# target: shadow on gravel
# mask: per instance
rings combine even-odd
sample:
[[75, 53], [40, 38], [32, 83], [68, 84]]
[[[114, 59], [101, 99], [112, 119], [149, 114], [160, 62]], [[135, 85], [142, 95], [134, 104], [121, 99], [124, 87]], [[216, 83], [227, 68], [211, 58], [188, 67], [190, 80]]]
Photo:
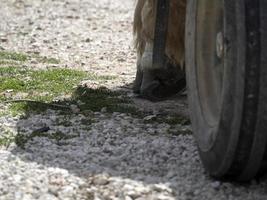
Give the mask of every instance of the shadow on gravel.
[[[259, 182], [263, 187], [256, 187], [254, 183], [246, 185], [239, 185], [217, 182], [206, 175], [201, 165], [191, 133], [182, 131], [188, 123], [164, 121], [166, 115], [158, 119], [151, 113], [141, 112], [132, 106], [133, 102], [125, 89], [118, 88], [112, 91], [103, 88], [97, 89], [91, 89], [80, 87], [74, 92], [71, 100], [60, 101], [53, 105], [43, 105], [37, 108], [36, 103], [28, 102], [25, 108], [28, 112], [26, 118], [21, 118], [17, 124], [18, 134], [15, 139], [18, 146], [11, 152], [26, 162], [34, 162], [46, 167], [65, 169], [70, 173], [81, 178], [90, 180], [90, 177], [105, 174], [110, 178], [137, 182], [147, 186], [158, 184], [165, 184], [172, 192], [174, 196], [182, 195], [192, 199], [206, 194], [200, 190], [204, 188], [208, 191], [210, 196], [215, 196], [220, 192], [227, 196], [228, 190], [234, 190], [231, 194], [233, 198], [238, 197], [240, 193], [247, 195], [253, 193], [267, 196], [267, 191], [263, 189], [267, 184], [266, 179]], [[170, 106], [172, 101], [179, 100], [175, 98], [164, 106]], [[105, 181], [99, 184], [110, 184]]]
[[[188, 163], [195, 154], [195, 150], [191, 136], [191, 132], [187, 129], [188, 125], [188, 118], [181, 115], [178, 116], [179, 110], [179, 106], [174, 117], [168, 116], [166, 109], [172, 110], [176, 100], [182, 111], [186, 109], [184, 103], [185, 97], [175, 97], [169, 101], [158, 103], [153, 103], [133, 97], [129, 91], [129, 86], [125, 86], [111, 91], [105, 88], [97, 88], [93, 89], [85, 87], [78, 87], [74, 92], [71, 98], [47, 104], [46, 103], [30, 101], [22, 103], [27, 114], [17, 122], [17, 127], [18, 133], [14, 139], [18, 147], [12, 150], [13, 154], [19, 156], [24, 160], [28, 162], [34, 162], [49, 167], [56, 167], [68, 170], [69, 172], [84, 178], [92, 174], [107, 173], [113, 176], [121, 176], [125, 178], [142, 181], [151, 184], [171, 181], [178, 178], [178, 167], [185, 168], [183, 172], [189, 175], [192, 168], [199, 165], [198, 158], [194, 156], [194, 165]], [[160, 113], [166, 106], [165, 112]], [[136, 109], [137, 104], [140, 109]]]

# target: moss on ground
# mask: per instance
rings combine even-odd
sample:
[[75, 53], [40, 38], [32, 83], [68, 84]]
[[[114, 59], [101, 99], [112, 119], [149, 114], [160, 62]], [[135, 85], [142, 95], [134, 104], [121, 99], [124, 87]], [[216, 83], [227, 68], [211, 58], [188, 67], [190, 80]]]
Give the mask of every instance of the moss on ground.
[[14, 139], [15, 144], [21, 148], [25, 148], [26, 143], [33, 139], [37, 137], [45, 137], [52, 140], [56, 140], [57, 143], [71, 139], [76, 137], [79, 135], [68, 135], [60, 131], [54, 132], [53, 133], [49, 133], [46, 131], [40, 130], [35, 130], [37, 131], [33, 131], [31, 134], [27, 134], [27, 135], [22, 133], [18, 133]]
[[42, 56], [34, 54], [27, 54], [15, 52], [7, 51], [2, 51], [4, 50], [0, 51], [0, 65], [4, 65], [12, 63], [15, 64], [19, 64], [16, 62], [24, 62], [29, 61], [33, 59], [35, 59], [37, 63], [55, 64], [60, 64], [60, 60], [55, 58], [51, 58], [46, 56]]
[[95, 111], [100, 111], [103, 109], [110, 113], [117, 112], [125, 113], [129, 113], [135, 115], [139, 115], [140, 113], [135, 107], [131, 105], [132, 101], [122, 93], [121, 92], [111, 91], [105, 88], [92, 89], [90, 88], [79, 86], [73, 94], [72, 99], [76, 102], [82, 102], [82, 103], [79, 107], [80, 109], [84, 111], [88, 110]]
[[21, 53], [12, 52], [4, 51], [0, 51], [0, 60], [8, 60], [19, 61], [24, 62], [28, 60], [28, 55]]
[[[32, 58], [41, 63], [58, 64], [61, 62], [54, 58], [43, 57], [38, 55], [28, 55], [21, 53], [0, 51], [0, 102], [11, 102], [9, 107], [11, 115], [15, 115], [34, 111], [41, 112], [48, 108], [67, 111], [70, 110], [70, 105], [77, 105], [79, 101], [83, 103], [78, 106], [81, 111], [86, 110], [99, 111], [106, 107], [107, 112], [128, 112], [137, 114], [137, 110], [131, 106], [127, 106], [129, 103], [129, 98], [123, 97], [121, 93], [109, 91], [108, 89], [100, 88], [93, 89], [81, 86], [77, 87], [81, 81], [86, 80], [101, 82], [115, 79], [115, 76], [101, 76], [88, 72], [70, 69], [56, 68], [45, 70], [36, 70], [26, 67], [27, 65], [23, 67], [21, 65]], [[21, 98], [25, 100], [14, 101], [14, 99], [21, 99]], [[55, 102], [57, 98], [61, 100]], [[63, 97], [71, 97], [72, 97], [66, 99]]]
[[[20, 114], [25, 117], [32, 113], [41, 113], [48, 109], [60, 110], [64, 115], [69, 116], [73, 115], [73, 105], [77, 108], [79, 113], [86, 115], [91, 112], [104, 111], [110, 113], [117, 112], [131, 114], [136, 117], [143, 118], [148, 114], [141, 112], [134, 106], [130, 98], [124, 92], [112, 91], [104, 87], [96, 88], [89, 88], [78, 84], [85, 80], [94, 81], [99, 83], [118, 78], [113, 76], [101, 76], [88, 72], [62, 68], [55, 68], [44, 70], [37, 70], [27, 67], [27, 62], [34, 58], [38, 63], [59, 64], [59, 60], [52, 58], [42, 57], [38, 55], [28, 55], [20, 53], [0, 51], [0, 103], [7, 105], [8, 110], [0, 110], [0, 117], [11, 114], [15, 116]], [[68, 136], [61, 132], [49, 133], [37, 130], [27, 135], [19, 133], [15, 136], [9, 132], [0, 138], [0, 146], [8, 146], [14, 141], [19, 147], [24, 147], [25, 143], [35, 137], [45, 137], [59, 141], [69, 139], [76, 136]], [[146, 123], [166, 123], [171, 125], [180, 124], [184, 125], [189, 123], [189, 120], [180, 116], [160, 116], [146, 121]], [[84, 123], [89, 125], [93, 122], [87, 119]], [[63, 127], [69, 125], [63, 123]]]

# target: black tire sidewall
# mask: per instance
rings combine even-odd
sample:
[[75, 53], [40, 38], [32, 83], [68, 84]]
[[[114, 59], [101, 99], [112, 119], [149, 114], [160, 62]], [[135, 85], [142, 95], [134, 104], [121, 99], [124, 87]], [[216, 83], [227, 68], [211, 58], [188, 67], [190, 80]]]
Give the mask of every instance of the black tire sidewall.
[[[225, 175], [233, 162], [235, 151], [238, 141], [242, 116], [244, 89], [245, 53], [245, 30], [244, 7], [244, 0], [239, 0], [235, 1], [229, 0], [224, 0], [224, 18], [225, 52], [225, 60], [223, 84], [222, 101], [220, 116], [217, 127], [210, 127], [206, 121], [200, 104], [198, 89], [196, 71], [197, 68], [195, 56], [196, 52], [195, 36], [196, 32], [196, 12], [197, 0], [189, 0], [187, 10], [186, 37], [186, 62], [188, 91], [189, 108], [190, 106], [192, 124], [195, 138], [196, 138], [200, 155], [204, 166], [211, 175], [218, 177]], [[207, 143], [205, 136], [209, 132], [213, 137], [210, 141], [210, 147], [206, 148], [202, 143]]]

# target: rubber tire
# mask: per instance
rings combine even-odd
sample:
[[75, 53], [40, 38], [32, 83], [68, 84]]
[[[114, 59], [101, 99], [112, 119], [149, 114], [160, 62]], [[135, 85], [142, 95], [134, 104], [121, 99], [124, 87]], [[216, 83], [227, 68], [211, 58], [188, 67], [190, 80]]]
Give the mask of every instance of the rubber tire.
[[211, 176], [221, 179], [225, 178], [240, 181], [246, 181], [266, 172], [267, 166], [267, 150], [266, 146], [267, 136], [267, 0], [223, 0], [224, 16], [224, 54], [223, 91], [221, 95], [221, 102], [218, 122], [216, 127], [210, 127], [205, 118], [205, 113], [202, 108], [201, 103], [198, 86], [198, 79], [196, 71], [198, 66], [196, 58], [196, 44], [197, 6], [198, 0], [188, 0], [187, 5], [186, 28], [186, 69], [189, 105], [194, 135], [196, 139], [200, 156], [206, 170]]

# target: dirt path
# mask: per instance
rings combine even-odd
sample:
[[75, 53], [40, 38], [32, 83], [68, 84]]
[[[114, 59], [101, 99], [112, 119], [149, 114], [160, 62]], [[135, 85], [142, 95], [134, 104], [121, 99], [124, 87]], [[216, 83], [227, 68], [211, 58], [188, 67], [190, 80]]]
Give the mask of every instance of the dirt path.
[[[1, 41], [0, 46], [6, 50], [31, 53], [37, 54], [43, 56], [52, 57], [60, 60], [60, 65], [52, 65], [62, 67], [81, 69], [103, 75], [104, 74], [117, 76], [118, 78], [105, 85], [110, 88], [122, 87], [129, 90], [131, 88], [127, 85], [133, 82], [135, 74], [135, 66], [136, 56], [133, 47], [132, 26], [132, 22], [134, 6], [134, 1], [111, 1], [107, 0], [95, 1], [76, 0], [64, 1], [51, 1], [15, 0], [13, 1], [1, 1], [3, 15], [0, 18], [1, 24], [0, 35]], [[173, 101], [162, 102], [154, 104], [139, 99], [135, 99], [137, 106], [149, 111], [162, 112], [181, 113], [187, 116], [186, 102], [185, 97], [176, 96]], [[48, 66], [34, 61], [33, 61], [29, 65], [35, 68], [43, 68]]]
[[[263, 200], [267, 198], [267, 182], [263, 180], [241, 185], [217, 181], [206, 175], [199, 159], [193, 137], [188, 131], [190, 126], [183, 124], [169, 124], [164, 121], [151, 122], [157, 115], [188, 114], [185, 97], [178, 95], [167, 101], [159, 103], [152, 103], [135, 97], [131, 92], [130, 87], [135, 75], [135, 53], [132, 46], [132, 33], [131, 29], [134, 1], [130, 0], [25, 0], [0, 0], [0, 50], [25, 53], [26, 54], [58, 59], [60, 63], [42, 63], [32, 59], [24, 66], [36, 69], [53, 68], [66, 68], [83, 70], [101, 75], [112, 75], [117, 78], [101, 82], [97, 82], [93, 84], [103, 85], [111, 90], [123, 90], [144, 113], [151, 112], [145, 118], [135, 117], [130, 114], [117, 112], [109, 113], [104, 109], [97, 112], [91, 112], [87, 115], [74, 113], [67, 116], [52, 110], [48, 110], [40, 114], [30, 115], [24, 118], [0, 115], [0, 136], [4, 137], [4, 130], [12, 134], [22, 134], [20, 140], [29, 137], [24, 149], [14, 144], [0, 150], [0, 199], [7, 200], [53, 199], [118, 200], [189, 200], [193, 199], [200, 200], [229, 200]], [[44, 127], [49, 127], [46, 133], [38, 137], [33, 137], [33, 131]]]

